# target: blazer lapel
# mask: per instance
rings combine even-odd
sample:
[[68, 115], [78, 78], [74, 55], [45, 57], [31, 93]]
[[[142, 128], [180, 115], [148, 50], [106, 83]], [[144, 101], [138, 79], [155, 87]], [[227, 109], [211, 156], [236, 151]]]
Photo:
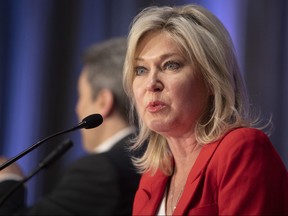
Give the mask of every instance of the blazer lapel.
[[195, 163], [190, 172], [182, 195], [173, 214], [174, 215], [184, 215], [187, 208], [189, 204], [192, 200], [195, 195], [201, 179], [206, 170], [206, 168], [209, 163], [220, 142], [221, 141], [217, 141], [204, 146], [201, 151]]
[[142, 184], [142, 188], [141, 185], [137, 192], [137, 196], [140, 201], [141, 198], [141, 202], [138, 202], [137, 206], [134, 206], [134, 208], [140, 211], [142, 216], [143, 215], [155, 215], [164, 194], [167, 182], [169, 178], [169, 177], [165, 175], [159, 170], [158, 170], [154, 176], [151, 176], [150, 173], [144, 174], [146, 175], [142, 177], [141, 181], [143, 181]]

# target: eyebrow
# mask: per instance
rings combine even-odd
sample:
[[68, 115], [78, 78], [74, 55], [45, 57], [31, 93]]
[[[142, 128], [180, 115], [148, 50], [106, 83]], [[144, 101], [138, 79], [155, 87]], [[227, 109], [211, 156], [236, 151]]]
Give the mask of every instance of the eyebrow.
[[[164, 54], [160, 56], [161, 61], [162, 60], [170, 57], [176, 56], [181, 57], [183, 57], [177, 53], [166, 53], [168, 54]], [[136, 57], [135, 60], [138, 61], [144, 61], [145, 59], [140, 57]]]

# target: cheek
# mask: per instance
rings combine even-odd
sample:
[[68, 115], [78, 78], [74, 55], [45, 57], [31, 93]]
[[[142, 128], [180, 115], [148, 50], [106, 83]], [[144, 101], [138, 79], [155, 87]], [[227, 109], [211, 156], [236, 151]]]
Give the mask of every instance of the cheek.
[[76, 109], [77, 114], [79, 118], [80, 119], [84, 119], [82, 118], [86, 117], [87, 114], [89, 114], [87, 109], [89, 108], [89, 105], [86, 97], [81, 96], [81, 97], [78, 98]]
[[138, 85], [140, 84], [136, 82], [133, 82], [133, 98], [135, 107], [137, 114], [138, 115], [142, 117], [143, 117], [143, 115], [145, 107], [144, 96], [144, 92], [141, 86], [142, 85]]
[[171, 87], [174, 89], [173, 94], [174, 102], [179, 105], [177, 105], [177, 107], [187, 111], [188, 112], [195, 112], [197, 113], [203, 111], [204, 108], [208, 99], [208, 91], [204, 84], [202, 80], [196, 79], [188, 79], [184, 82], [176, 83]]
[[136, 83], [134, 80], [133, 84], [132, 89], [133, 87], [133, 93], [136, 106], [140, 105], [141, 103], [141, 98], [143, 98], [141, 89], [141, 85], [139, 85], [139, 84], [136, 80]]
[[197, 116], [203, 114], [201, 113], [205, 112], [208, 100], [208, 96], [207, 91], [206, 89], [193, 89], [191, 90], [195, 92], [189, 95], [191, 96], [185, 100], [189, 101], [188, 102], [187, 104], [189, 108], [190, 106], [192, 110], [191, 111], [195, 113]]
[[83, 104], [82, 106], [82, 102], [79, 97], [76, 105], [76, 112], [79, 118], [81, 117], [82, 108]]

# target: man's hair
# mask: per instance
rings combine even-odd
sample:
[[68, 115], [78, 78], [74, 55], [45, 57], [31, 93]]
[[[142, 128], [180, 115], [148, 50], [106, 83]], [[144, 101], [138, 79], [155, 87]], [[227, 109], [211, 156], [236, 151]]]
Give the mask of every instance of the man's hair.
[[122, 83], [123, 71], [123, 67], [127, 46], [126, 37], [120, 37], [118, 38], [112, 38], [101, 43], [94, 44], [86, 50], [83, 56], [83, 62], [85, 69], [86, 67], [88, 81], [92, 89], [92, 99], [96, 99], [97, 95], [101, 89], [109, 89], [113, 94], [115, 102], [114, 107], [127, 122], [128, 120], [128, 110], [129, 104], [128, 99], [123, 89]]

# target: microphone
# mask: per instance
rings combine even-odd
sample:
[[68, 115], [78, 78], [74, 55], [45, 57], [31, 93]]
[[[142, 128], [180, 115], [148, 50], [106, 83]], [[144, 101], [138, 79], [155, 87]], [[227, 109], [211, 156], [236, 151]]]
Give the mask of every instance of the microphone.
[[79, 129], [86, 128], [84, 129], [89, 129], [97, 127], [103, 123], [103, 117], [99, 114], [92, 114], [86, 117], [76, 126], [64, 132], [66, 132], [73, 131]]
[[79, 129], [86, 128], [84, 129], [89, 129], [97, 127], [102, 124], [103, 120], [103, 117], [99, 114], [91, 114], [83, 119], [78, 125], [66, 130], [53, 134], [39, 141], [33, 145], [14, 157], [9, 160], [8, 160], [0, 166], [0, 171], [11, 164], [19, 159], [39, 146], [46, 141], [50, 139], [59, 135], [73, 131]]
[[54, 162], [70, 149], [73, 145], [72, 141], [68, 139], [67, 139], [58, 146], [48, 155], [41, 161], [33, 172], [25, 178], [19, 182], [10, 190], [3, 196], [0, 202], [0, 207], [19, 187], [30, 179], [40, 171], [44, 168], [47, 168]]

